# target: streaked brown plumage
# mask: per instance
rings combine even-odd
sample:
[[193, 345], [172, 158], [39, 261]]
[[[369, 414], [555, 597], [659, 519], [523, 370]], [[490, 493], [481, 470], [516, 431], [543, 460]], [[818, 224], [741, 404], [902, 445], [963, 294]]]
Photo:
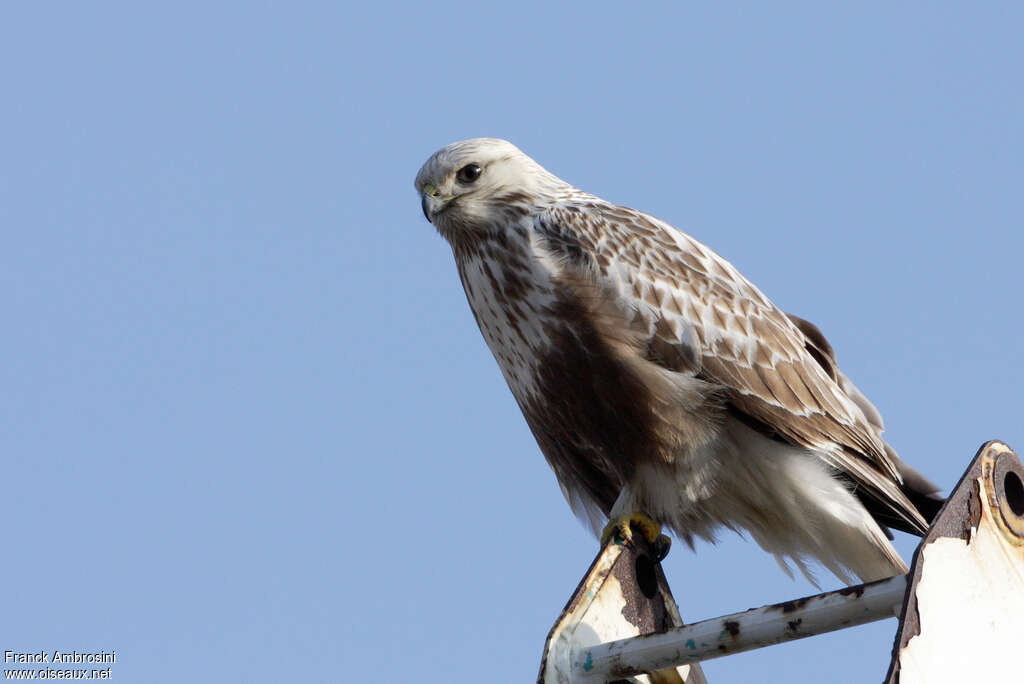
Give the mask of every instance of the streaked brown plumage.
[[728, 263], [701, 243], [648, 215], [601, 200], [562, 182], [505, 140], [476, 139], [450, 145], [429, 158], [416, 178], [425, 214], [451, 245], [471, 309], [571, 507], [596, 525], [611, 514], [642, 510], [690, 542], [694, 535], [712, 540], [718, 526], [747, 531], [783, 564], [786, 557], [807, 573], [805, 558], [816, 558], [843, 579], [848, 568], [866, 581], [906, 570], [878, 522], [921, 535], [940, 501], [933, 486], [901, 462], [881, 437], [883, 424], [877, 411], [839, 370], [832, 348], [814, 325], [782, 312]]

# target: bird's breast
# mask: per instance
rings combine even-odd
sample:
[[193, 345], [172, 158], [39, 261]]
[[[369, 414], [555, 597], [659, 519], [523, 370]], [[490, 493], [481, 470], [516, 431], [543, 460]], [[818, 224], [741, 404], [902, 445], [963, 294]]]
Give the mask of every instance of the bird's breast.
[[460, 259], [459, 271], [469, 304], [483, 336], [516, 398], [522, 403], [537, 394], [539, 369], [554, 341], [565, 328], [567, 323], [554, 315], [562, 296], [552, 275], [542, 263], [530, 258], [526, 251], [491, 248]]

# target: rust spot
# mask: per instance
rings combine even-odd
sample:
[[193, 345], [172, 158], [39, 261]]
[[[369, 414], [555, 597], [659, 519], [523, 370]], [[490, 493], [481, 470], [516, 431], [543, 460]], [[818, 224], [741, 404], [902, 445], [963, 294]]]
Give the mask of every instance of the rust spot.
[[810, 599], [808, 597], [771, 605], [769, 608], [781, 610], [782, 612], [787, 613], [793, 612], [800, 609], [807, 604]]
[[[622, 590], [621, 595], [625, 602], [620, 614], [644, 636], [663, 631], [672, 625], [672, 620], [668, 613], [664, 602], [657, 592], [659, 579], [657, 567], [645, 556], [626, 547], [612, 568], [612, 574], [620, 583]], [[640, 573], [648, 573], [643, 577]]]
[[739, 635], [740, 631], [740, 626], [738, 622], [734, 621], [725, 621], [723, 624], [724, 630], [728, 632], [734, 639]]
[[976, 479], [972, 483], [972, 492], [967, 501], [967, 506], [968, 522], [962, 525], [960, 536], [962, 540], [970, 542], [971, 538], [971, 528], [977, 528], [980, 524], [982, 514], [980, 485]]
[[852, 595], [859, 599], [863, 595], [864, 591], [864, 585], [858, 585], [844, 588], [837, 591], [837, 593], [844, 596], [848, 596]]

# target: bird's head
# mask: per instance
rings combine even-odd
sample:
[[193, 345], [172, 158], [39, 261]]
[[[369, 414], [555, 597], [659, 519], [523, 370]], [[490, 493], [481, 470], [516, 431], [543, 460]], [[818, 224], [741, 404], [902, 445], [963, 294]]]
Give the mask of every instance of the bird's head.
[[500, 139], [477, 138], [450, 144], [433, 154], [420, 169], [415, 180], [415, 187], [420, 196], [424, 215], [448, 241], [467, 233], [489, 230], [511, 218], [543, 203], [562, 182], [509, 142]]

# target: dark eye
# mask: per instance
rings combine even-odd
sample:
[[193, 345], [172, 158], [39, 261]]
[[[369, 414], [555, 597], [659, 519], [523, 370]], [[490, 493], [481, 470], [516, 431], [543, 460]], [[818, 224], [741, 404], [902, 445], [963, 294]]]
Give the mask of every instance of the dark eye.
[[463, 183], [472, 183], [476, 181], [482, 173], [482, 169], [479, 165], [471, 163], [458, 170], [456, 176], [458, 180]]

